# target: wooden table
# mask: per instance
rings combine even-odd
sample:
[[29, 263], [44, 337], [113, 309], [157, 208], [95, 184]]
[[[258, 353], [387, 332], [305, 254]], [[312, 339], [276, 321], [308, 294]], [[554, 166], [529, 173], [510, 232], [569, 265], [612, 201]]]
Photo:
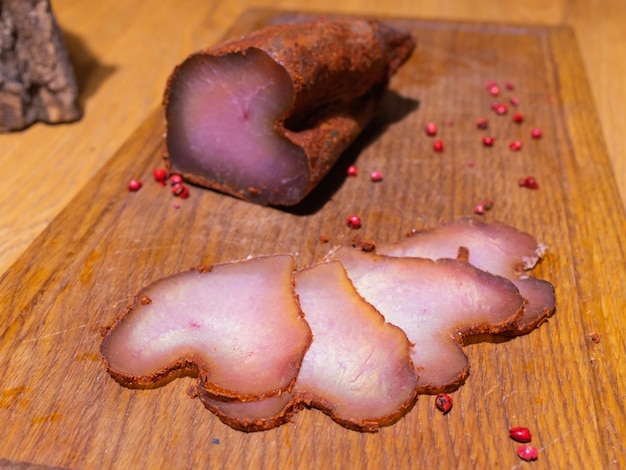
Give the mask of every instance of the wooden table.
[[[510, 4], [492, 0], [476, 2], [422, 0], [418, 3], [406, 0], [330, 2], [323, 0], [311, 5], [303, 1], [167, 1], [153, 2], [57, 0], [53, 5], [65, 38], [81, 92], [80, 99], [85, 115], [79, 123], [53, 126], [37, 124], [24, 131], [0, 136], [0, 163], [4, 171], [0, 204], [0, 272], [10, 272], [11, 266], [61, 211], [111, 158], [146, 119], [155, 120], [153, 111], [159, 106], [165, 81], [173, 66], [190, 52], [217, 41], [243, 12], [252, 6], [316, 12], [334, 12], [453, 21], [571, 26], [575, 32], [601, 125], [598, 129], [606, 143], [623, 205], [616, 204], [609, 209], [622, 223], [626, 194], [626, 115], [623, 111], [626, 95], [622, 82], [626, 72], [626, 18], [619, 0], [606, 1], [600, 6], [581, 1], [554, 1], [521, 0]], [[585, 455], [611, 454], [614, 464], [624, 463], [623, 444], [614, 441], [610, 451], [590, 440], [592, 448], [576, 451], [576, 461], [560, 461], [572, 468], [583, 467]], [[482, 457], [447, 456], [445, 452], [432, 456], [447, 469], [456, 464], [468, 469], [470, 461], [484, 461]], [[614, 336], [601, 338], [619, 354], [626, 353], [623, 340], [624, 320], [612, 320], [618, 328]], [[456, 423], [446, 424], [445, 434], [462, 439], [473, 433], [490, 432], [486, 429], [464, 429], [461, 416]], [[602, 423], [590, 422], [586, 429], [577, 428], [554, 439], [568, 440], [573, 448], [577, 434], [597, 432]], [[4, 458], [32, 461], [18, 450], [2, 450], [0, 465], [5, 464]], [[598, 280], [611, 284], [624, 282], [624, 250], [613, 280]], [[615, 430], [601, 430], [619, 440], [626, 432], [625, 423], [618, 419]], [[624, 305], [623, 297], [602, 303], [608, 310]], [[614, 394], [624, 399], [623, 381], [615, 383]], [[553, 392], [558, 394], [567, 389], [568, 384], [555, 384]], [[4, 394], [0, 403], [7, 406], [12, 396]], [[559, 397], [532, 397], [531, 400], [555, 400]], [[385, 461], [376, 450], [373, 462]], [[625, 373], [612, 368], [611, 376]], [[586, 407], [584, 401], [571, 406]], [[360, 438], [356, 437], [351, 442], [356, 446]], [[621, 413], [616, 408], [606, 413]], [[85, 462], [92, 468], [97, 462]], [[618, 407], [613, 400], [608, 405]]]
[[575, 29], [622, 199], [626, 202], [626, 115], [623, 111], [626, 93], [621, 81], [626, 74], [626, 33], [621, 3], [617, 0], [603, 1], [601, 7], [582, 1], [547, 1], [524, 0], [505, 5], [497, 1], [466, 2], [408, 1], [369, 2], [351, 1], [337, 3], [323, 0], [312, 4], [296, 1], [178, 2], [168, 0], [153, 4], [148, 2], [56, 0], [53, 5], [75, 68], [85, 115], [80, 123], [64, 126], [37, 125], [20, 134], [0, 135], [0, 164], [4, 171], [0, 205], [0, 271], [4, 271], [101, 167], [160, 102], [165, 81], [173, 66], [189, 52], [217, 41], [245, 9], [254, 6], [324, 12], [328, 11], [455, 20], [558, 25], [570, 25]]

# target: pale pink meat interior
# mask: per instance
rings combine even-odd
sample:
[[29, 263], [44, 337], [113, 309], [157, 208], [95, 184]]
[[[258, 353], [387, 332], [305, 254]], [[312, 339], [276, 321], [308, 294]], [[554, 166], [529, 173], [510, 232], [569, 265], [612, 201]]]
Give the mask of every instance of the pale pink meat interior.
[[523, 269], [527, 269], [533, 267], [540, 257], [540, 247], [534, 237], [507, 225], [495, 223], [487, 224], [469, 219], [461, 219], [430, 230], [423, 230], [392, 244], [380, 245], [377, 249], [378, 253], [391, 256], [420, 257], [433, 259], [446, 258], [457, 258], [460, 246], [469, 249], [469, 262], [482, 270], [509, 278], [517, 277]]
[[276, 123], [290, 106], [293, 98], [293, 87], [286, 71], [261, 50], [252, 48], [242, 53], [232, 53], [222, 56], [199, 55], [193, 56], [183, 63], [172, 81], [166, 113], [167, 119], [167, 144], [170, 162], [174, 171], [198, 175], [236, 191], [248, 193], [250, 188], [256, 188], [255, 200], [266, 201], [277, 191], [290, 198], [298, 197], [307, 190], [309, 179], [308, 165], [303, 151], [276, 132]]
[[295, 390], [313, 398], [313, 402], [326, 404], [332, 414], [345, 419], [359, 420], [379, 418], [394, 414], [411, 400], [416, 390], [417, 380], [410, 358], [410, 343], [403, 331], [387, 323], [381, 314], [358, 294], [347, 276], [343, 267], [338, 262], [326, 262], [296, 273], [296, 288], [304, 312], [314, 334], [314, 340], [304, 359]]
[[531, 235], [504, 224], [496, 223], [487, 224], [470, 219], [461, 219], [440, 226], [431, 230], [423, 230], [395, 243], [378, 246], [377, 253], [397, 257], [421, 257], [433, 259], [448, 258], [457, 258], [460, 247], [468, 248], [469, 254], [468, 261], [479, 269], [508, 278], [514, 283], [526, 301], [524, 312], [519, 322], [517, 334], [529, 331], [554, 311], [556, 304], [554, 289], [551, 283], [524, 275], [524, 271], [533, 268], [543, 255], [545, 248]]
[[190, 271], [166, 278], [148, 287], [142, 294], [149, 297], [152, 303], [140, 305], [123, 318], [103, 341], [102, 352], [112, 370], [128, 376], [148, 376], [184, 358], [198, 358], [209, 374], [208, 381], [218, 387], [241, 394], [259, 394], [287, 387], [297, 374], [299, 363], [310, 341], [310, 329], [302, 317], [300, 308], [294, 294], [292, 277], [293, 259], [290, 255], [276, 255], [216, 266], [209, 272]]
[[414, 346], [412, 352], [413, 363], [420, 372], [419, 386], [435, 389], [458, 381], [466, 372], [469, 366], [467, 358], [455, 338], [457, 333], [468, 331], [477, 332], [507, 324], [522, 310], [523, 300], [516, 288], [504, 278], [483, 272], [466, 263], [455, 260], [442, 260], [438, 262], [422, 258], [396, 258], [366, 253], [356, 249], [342, 248], [331, 255], [344, 265], [358, 292], [384, 315], [385, 320], [403, 329]]

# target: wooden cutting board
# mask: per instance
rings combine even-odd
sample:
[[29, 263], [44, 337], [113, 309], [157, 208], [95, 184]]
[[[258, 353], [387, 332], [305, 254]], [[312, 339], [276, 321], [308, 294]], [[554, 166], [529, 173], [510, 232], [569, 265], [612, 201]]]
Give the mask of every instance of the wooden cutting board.
[[[260, 207], [207, 190], [192, 187], [190, 199], [180, 201], [151, 179], [151, 171], [161, 163], [163, 118], [158, 108], [0, 280], [0, 466], [23, 468], [36, 465], [71, 468], [510, 468], [522, 464], [508, 435], [509, 426], [529, 426], [540, 457], [534, 468], [625, 467], [624, 357], [624, 247], [620, 242], [626, 223], [573, 32], [565, 27], [536, 27], [390, 19], [388, 23], [413, 32], [419, 44], [413, 56], [394, 79], [378, 120], [342, 159], [304, 205], [289, 209]], [[532, 233], [550, 249], [535, 274], [555, 284], [558, 302], [556, 316], [529, 335], [512, 339], [480, 337], [465, 346], [473, 368], [467, 382], [453, 394], [454, 408], [445, 417], [433, 408], [433, 396], [421, 396], [414, 408], [396, 424], [371, 435], [346, 430], [318, 411], [303, 410], [293, 422], [271, 431], [247, 434], [230, 429], [185, 392], [194, 380], [186, 377], [154, 390], [132, 390], [118, 385], [105, 371], [99, 354], [100, 328], [113, 320], [140, 287], [155, 279], [190, 267], [276, 252], [297, 252], [300, 267], [316, 261], [334, 245], [349, 243], [354, 236], [385, 242], [399, 239], [410, 231], [465, 216], [502, 221]], [[236, 21], [232, 35], [296, 16], [290, 13], [252, 10]], [[435, 121], [446, 149], [435, 153], [423, 125]], [[540, 184], [538, 191], [518, 187], [518, 178], [532, 174]], [[474, 206], [485, 198], [493, 199], [493, 208], [482, 216], [473, 214]], [[344, 222], [351, 213], [362, 216], [363, 228], [351, 231]], [[483, 84], [492, 78], [502, 86], [500, 96], [491, 96]], [[142, 178], [145, 187], [133, 194], [125, 189], [130, 178]], [[497, 115], [491, 108], [493, 100], [509, 104], [507, 115]], [[384, 181], [373, 184], [367, 175], [375, 169], [384, 173]], [[489, 119], [489, 130], [477, 130], [475, 120], [483, 115]], [[356, 178], [345, 177], [346, 166], [355, 163], [360, 171]], [[497, 139], [490, 149], [481, 144], [485, 134]], [[535, 125], [543, 130], [543, 139], [529, 138]], [[509, 142], [519, 138], [523, 150], [511, 152]], [[524, 123], [512, 122], [515, 110], [524, 114]], [[517, 107], [508, 102], [514, 96], [520, 101]]]

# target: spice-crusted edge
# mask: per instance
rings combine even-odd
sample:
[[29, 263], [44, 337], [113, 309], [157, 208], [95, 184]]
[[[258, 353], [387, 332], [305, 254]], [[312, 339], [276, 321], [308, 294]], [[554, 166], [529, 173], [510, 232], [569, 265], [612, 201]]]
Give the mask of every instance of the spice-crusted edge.
[[245, 261], [249, 258], [210, 265], [205, 265], [160, 278], [145, 286], [133, 297], [133, 301], [114, 319], [112, 323], [101, 328], [100, 332], [102, 337], [100, 351], [105, 368], [112, 378], [122, 385], [135, 389], [154, 389], [165, 385], [178, 378], [187, 376], [198, 379], [196, 386], [202, 387], [215, 397], [227, 400], [252, 401], [266, 399], [292, 390], [297, 378], [302, 361], [313, 340], [313, 336], [310, 327], [306, 321], [297, 295], [295, 291], [295, 260], [293, 254], [272, 254], [256, 256], [255, 259], [279, 256], [289, 256], [291, 260], [291, 286], [292, 298], [298, 307], [299, 315], [308, 329], [308, 339], [307, 344], [298, 360], [294, 365], [297, 372], [289, 383], [284, 387], [275, 389], [259, 394], [242, 394], [216, 385], [210, 382], [210, 371], [205, 362], [199, 355], [194, 354], [182, 356], [177, 360], [147, 375], [135, 375], [122, 373], [112, 368], [103, 350], [103, 346], [106, 339], [123, 319], [140, 305], [152, 302], [145, 293], [150, 287], [171, 277], [188, 272], [208, 273], [218, 266], [230, 265]]

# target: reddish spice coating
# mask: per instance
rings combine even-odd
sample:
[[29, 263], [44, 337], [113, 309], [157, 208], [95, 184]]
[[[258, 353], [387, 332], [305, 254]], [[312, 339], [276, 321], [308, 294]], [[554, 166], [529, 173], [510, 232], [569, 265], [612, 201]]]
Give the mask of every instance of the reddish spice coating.
[[[325, 175], [342, 153], [373, 118], [390, 78], [412, 53], [416, 44], [411, 35], [398, 31], [375, 20], [357, 19], [321, 19], [306, 23], [294, 23], [270, 26], [193, 54], [175, 69], [169, 79], [164, 98], [166, 110], [168, 153], [165, 158], [169, 170], [180, 172], [186, 180], [261, 204], [284, 205], [296, 205]], [[284, 137], [302, 151], [308, 174], [303, 188], [261, 187], [251, 183], [243, 187], [194, 170], [179, 169], [180, 161], [172, 149], [170, 105], [176, 101], [176, 90], [183, 88], [186, 77], [186, 64], [194, 61], [231, 56], [245, 56], [251, 51], [260, 51], [285, 70], [291, 82], [293, 94], [291, 104], [273, 126], [276, 135]]]

